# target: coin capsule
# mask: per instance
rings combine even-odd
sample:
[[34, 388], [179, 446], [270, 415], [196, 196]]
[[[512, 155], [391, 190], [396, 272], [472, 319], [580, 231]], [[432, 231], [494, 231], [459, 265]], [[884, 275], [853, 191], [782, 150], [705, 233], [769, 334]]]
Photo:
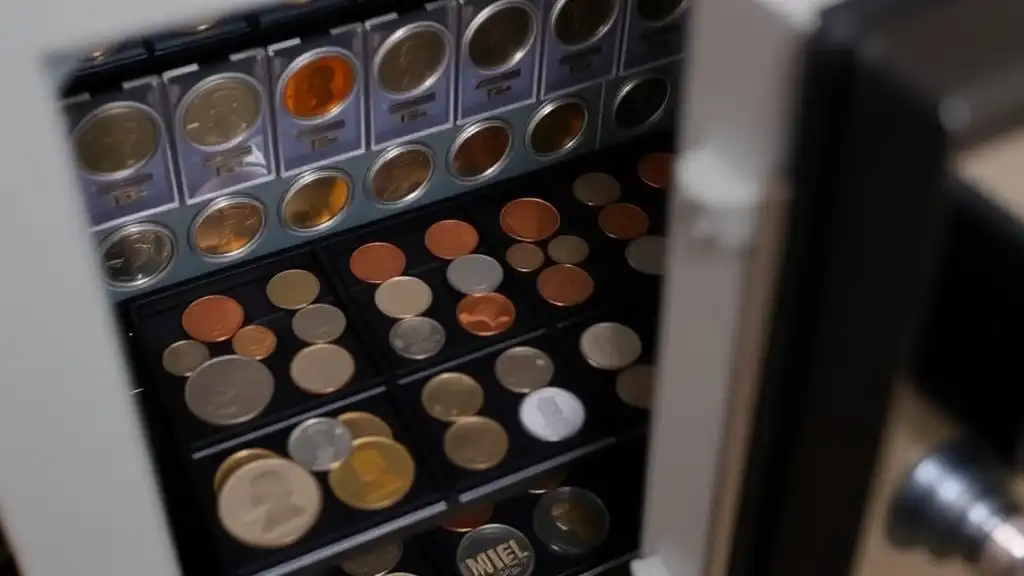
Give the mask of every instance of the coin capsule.
[[130, 172], [146, 164], [155, 154], [160, 141], [160, 130], [152, 111], [140, 106], [120, 103], [109, 107], [101, 108], [84, 118], [72, 136], [78, 163], [86, 172], [100, 176], [110, 176]]
[[613, 203], [604, 207], [599, 214], [598, 223], [603, 232], [612, 238], [630, 240], [643, 236], [648, 230], [650, 223], [648, 216], [644, 211], [635, 205], [623, 203]]
[[671, 154], [665, 153], [650, 153], [643, 156], [638, 163], [637, 168], [638, 175], [643, 182], [652, 187], [660, 189], [665, 189], [670, 186], [673, 176], [673, 168], [674, 158]]
[[182, 118], [182, 126], [185, 136], [193, 145], [203, 148], [218, 148], [230, 145], [240, 140], [256, 127], [262, 111], [262, 95], [251, 81], [238, 75], [216, 77], [197, 86], [183, 99], [185, 103]]
[[553, 10], [554, 35], [557, 40], [566, 46], [577, 47], [585, 45], [597, 40], [607, 32], [615, 19], [618, 8], [618, 0], [565, 0], [556, 4]]
[[348, 205], [351, 185], [349, 179], [339, 171], [321, 171], [310, 176], [300, 177], [287, 193], [282, 203], [282, 222], [289, 228], [297, 232], [315, 232], [328, 227], [336, 221]]
[[276, 335], [268, 328], [257, 325], [252, 325], [241, 328], [232, 339], [232, 348], [236, 354], [258, 360], [264, 359], [271, 355], [276, 348], [277, 340]]
[[493, 468], [501, 463], [508, 451], [509, 441], [506, 431], [497, 421], [483, 416], [466, 416], [458, 419], [448, 428], [444, 436], [444, 451], [450, 462], [461, 468], [472, 471], [480, 471]]
[[591, 297], [595, 288], [594, 281], [586, 271], [579, 267], [567, 264], [559, 264], [547, 268], [540, 273], [537, 278], [538, 291], [545, 300], [557, 306], [571, 307], [581, 304]]
[[493, 570], [495, 564], [500, 563], [500, 575], [505, 576], [531, 576], [534, 570], [536, 559], [536, 554], [529, 540], [518, 530], [502, 524], [487, 524], [472, 530], [462, 538], [456, 552], [457, 563], [462, 576], [476, 576], [482, 574], [499, 573]]
[[613, 121], [622, 130], [639, 130], [647, 126], [660, 117], [666, 108], [671, 92], [670, 85], [666, 79], [659, 77], [650, 77], [627, 82], [622, 88], [618, 95], [613, 112]]
[[392, 440], [379, 436], [359, 438], [353, 442], [350, 455], [329, 471], [328, 481], [332, 491], [339, 500], [350, 507], [362, 510], [380, 510], [390, 507], [404, 498], [412, 486], [415, 476], [415, 464], [408, 450], [402, 445]]
[[348, 428], [354, 439], [376, 436], [393, 439], [393, 433], [389, 425], [377, 416], [366, 412], [356, 411], [349, 411], [338, 416], [338, 420]]
[[433, 356], [441, 351], [446, 340], [446, 334], [443, 326], [433, 319], [419, 316], [401, 320], [394, 325], [389, 332], [389, 343], [394, 351], [402, 357], [414, 360], [422, 360]]
[[384, 91], [394, 94], [409, 94], [425, 88], [436, 79], [447, 62], [449, 47], [447, 37], [438, 29], [424, 23], [416, 23], [396, 31], [383, 43], [376, 57], [376, 78], [379, 85]]
[[228, 355], [214, 358], [204, 363], [191, 374], [186, 382], [184, 394], [187, 408], [200, 420], [214, 426], [227, 426], [249, 421], [261, 414], [271, 400], [274, 390], [274, 377], [268, 368], [258, 361], [240, 356]]
[[477, 182], [486, 178], [500, 169], [506, 161], [512, 145], [512, 134], [510, 128], [501, 123], [493, 121], [486, 121], [466, 127], [456, 138], [450, 161], [450, 168], [453, 175], [458, 179], [465, 182]]
[[509, 68], [517, 63], [527, 51], [535, 36], [535, 23], [533, 13], [522, 4], [507, 4], [489, 13], [483, 11], [469, 26], [466, 36], [466, 54], [473, 65], [481, 71], [494, 72]]
[[212, 258], [223, 258], [237, 255], [253, 246], [261, 238], [265, 225], [265, 216], [263, 208], [256, 200], [238, 197], [219, 200], [212, 203], [197, 216], [192, 232], [193, 247], [203, 255]]
[[101, 242], [100, 250], [103, 269], [108, 283], [115, 288], [136, 288], [154, 281], [160, 277], [169, 269], [176, 254], [176, 246], [172, 233], [159, 225], [148, 223], [135, 223], [115, 231]]
[[580, 141], [587, 122], [587, 110], [583, 104], [574, 100], [562, 100], [540, 108], [531, 120], [528, 126], [527, 141], [532, 152], [540, 158], [548, 158], [560, 155], [571, 149]]
[[339, 53], [333, 52], [316, 56], [302, 63], [292, 71], [287, 71], [281, 96], [283, 108], [293, 117], [300, 120], [317, 120], [331, 115], [347, 103], [356, 85], [357, 77], [355, 65], [348, 57]]
[[220, 522], [226, 531], [238, 541], [250, 547], [270, 549], [284, 548], [298, 541], [314, 526], [320, 515], [323, 503], [321, 489], [316, 479], [307, 471], [294, 462], [281, 458], [265, 458], [245, 464], [227, 479], [218, 494], [217, 511]]
[[637, 364], [628, 367], [619, 373], [616, 378], [616, 393], [623, 402], [630, 406], [644, 410], [649, 410], [652, 402], [654, 372], [652, 366], [648, 365]]
[[240, 304], [235, 300], [229, 297], [221, 295], [210, 295], [198, 299], [192, 302], [182, 314], [182, 327], [192, 338], [200, 342], [213, 343], [225, 341], [231, 338], [244, 323], [244, 312]]
[[474, 415], [482, 408], [484, 400], [484, 390], [476, 380], [466, 374], [455, 372], [446, 372], [435, 376], [428, 381], [421, 392], [421, 402], [426, 412], [431, 416], [441, 421], [452, 422], [461, 417]]
[[261, 448], [250, 448], [236, 451], [223, 461], [216, 471], [213, 482], [214, 493], [219, 493], [227, 479], [231, 476], [246, 464], [267, 458], [280, 458], [279, 455], [269, 450]]

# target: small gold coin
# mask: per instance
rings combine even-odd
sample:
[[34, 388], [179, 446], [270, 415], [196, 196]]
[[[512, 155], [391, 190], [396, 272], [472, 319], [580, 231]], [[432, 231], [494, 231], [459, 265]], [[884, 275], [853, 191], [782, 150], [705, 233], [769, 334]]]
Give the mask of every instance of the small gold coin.
[[265, 327], [257, 325], [249, 325], [236, 332], [232, 339], [232, 349], [239, 355], [259, 360], [264, 359], [271, 355], [276, 348], [277, 339], [273, 331]]
[[452, 422], [461, 417], [474, 415], [482, 408], [484, 400], [484, 391], [478, 382], [466, 374], [455, 372], [446, 372], [433, 377], [426, 384], [421, 393], [421, 402], [426, 412], [431, 416], [441, 421]]
[[204, 344], [194, 340], [181, 340], [169, 346], [162, 355], [162, 364], [166, 371], [177, 376], [188, 376], [211, 357], [209, 350]]
[[546, 259], [544, 253], [540, 248], [533, 244], [523, 242], [514, 244], [507, 249], [506, 254], [506, 260], [510, 266], [521, 272], [531, 272], [540, 268]]
[[216, 471], [213, 482], [213, 486], [215, 493], [219, 493], [227, 479], [229, 478], [242, 467], [246, 464], [267, 458], [280, 458], [279, 455], [269, 450], [261, 448], [250, 448], [241, 450], [232, 454], [223, 461]]
[[266, 289], [267, 296], [271, 303], [282, 309], [295, 310], [305, 307], [314, 301], [319, 294], [321, 287], [320, 283], [316, 276], [306, 270], [292, 269], [277, 273], [268, 283]]
[[354, 439], [377, 436], [393, 439], [393, 433], [388, 424], [378, 417], [368, 412], [356, 411], [352, 411], [341, 414], [337, 419], [348, 428]]
[[341, 558], [340, 563], [342, 570], [350, 576], [382, 576], [386, 574], [391, 574], [391, 570], [397, 565], [403, 555], [403, 546], [401, 541], [388, 541], [381, 543], [375, 543], [346, 554]]
[[332, 344], [315, 344], [302, 349], [296, 354], [291, 363], [289, 371], [292, 379], [296, 386], [309, 393], [322, 395], [331, 393], [342, 388], [351, 380], [355, 373], [355, 361], [351, 354], [342, 347]]
[[315, 477], [296, 463], [283, 458], [265, 458], [243, 465], [224, 482], [217, 499], [217, 509], [219, 520], [226, 531], [241, 543], [254, 548], [276, 549], [286, 547], [300, 540], [316, 523], [320, 515], [323, 503], [321, 489]]
[[329, 474], [328, 481], [332, 491], [339, 500], [350, 507], [361, 510], [381, 510], [389, 507], [403, 499], [412, 486], [415, 476], [415, 464], [408, 450], [402, 445], [390, 439], [378, 436], [356, 439], [347, 458], [333, 468]]
[[481, 471], [496, 467], [504, 458], [509, 448], [509, 438], [501, 424], [489, 418], [481, 416], [466, 416], [458, 419], [444, 434], [444, 450], [447, 457], [452, 463], [461, 468], [472, 471]]

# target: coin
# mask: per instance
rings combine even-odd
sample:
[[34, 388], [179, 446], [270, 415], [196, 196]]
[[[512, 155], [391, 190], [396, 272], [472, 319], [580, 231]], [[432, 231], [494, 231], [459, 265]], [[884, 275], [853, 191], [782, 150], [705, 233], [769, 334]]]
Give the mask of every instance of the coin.
[[478, 382], [470, 376], [457, 372], [445, 372], [432, 377], [426, 384], [421, 392], [421, 402], [426, 412], [436, 419], [447, 422], [452, 422], [461, 417], [474, 415], [482, 408], [484, 400], [484, 391]]
[[446, 338], [445, 330], [440, 324], [431, 318], [421, 317], [413, 317], [401, 320], [394, 325], [389, 332], [389, 343], [396, 353], [408, 359], [419, 360], [425, 359], [435, 355], [443, 348]]
[[224, 257], [236, 255], [251, 247], [260, 238], [265, 226], [265, 217], [263, 207], [256, 201], [246, 198], [237, 197], [218, 200], [213, 202], [197, 216], [192, 233], [192, 238], [195, 249], [205, 256], [214, 257]]
[[219, 493], [227, 479], [240, 469], [243, 466], [249, 463], [267, 458], [280, 458], [280, 456], [272, 451], [261, 448], [249, 448], [238, 451], [232, 454], [221, 463], [215, 474], [213, 484], [214, 492]]
[[665, 241], [663, 237], [654, 235], [646, 235], [635, 239], [628, 244], [625, 253], [626, 259], [631, 267], [642, 273], [650, 275], [664, 275]]
[[643, 156], [638, 163], [637, 168], [637, 173], [641, 180], [650, 186], [661, 189], [666, 189], [671, 185], [673, 177], [673, 168], [674, 158], [671, 154], [663, 153], [650, 153]]
[[487, 502], [481, 504], [471, 505], [465, 505], [459, 508], [455, 509], [454, 514], [442, 522], [442, 527], [447, 530], [454, 532], [467, 532], [487, 523], [491, 516], [493, 515], [494, 507], [493, 503]]
[[518, 393], [527, 393], [548, 385], [553, 378], [555, 369], [553, 361], [544, 351], [528, 346], [517, 346], [506, 350], [499, 355], [495, 362], [494, 368], [496, 377], [499, 383], [509, 390]]
[[518, 412], [520, 422], [525, 430], [533, 437], [546, 442], [559, 442], [570, 438], [579, 432], [585, 422], [586, 410], [582, 402], [577, 396], [565, 389], [550, 386], [535, 390], [524, 397], [520, 404]]
[[400, 205], [417, 197], [426, 187], [434, 172], [434, 158], [429, 150], [419, 145], [407, 145], [395, 146], [386, 151], [374, 162], [369, 170], [368, 185], [373, 198], [379, 205]]
[[377, 54], [376, 71], [377, 81], [383, 90], [396, 94], [401, 94], [416, 91], [431, 83], [438, 77], [447, 61], [449, 48], [446, 36], [436, 28], [420, 23], [416, 23], [400, 29], [384, 41]]
[[615, 203], [604, 207], [599, 214], [598, 221], [600, 227], [604, 233], [613, 238], [629, 240], [643, 236], [649, 228], [649, 219], [643, 210], [633, 204]]
[[512, 142], [511, 129], [503, 123], [495, 120], [485, 120], [464, 128], [454, 141], [450, 158], [450, 168], [453, 175], [462, 182], [477, 182], [486, 178], [500, 169], [508, 157]]
[[565, 556], [582, 556], [592, 551], [602, 544], [607, 537], [610, 523], [608, 511], [601, 500], [593, 493], [585, 489], [574, 487], [561, 487], [549, 492], [540, 498], [533, 512], [533, 531], [554, 553]]
[[99, 247], [106, 280], [113, 286], [128, 288], [137, 287], [155, 280], [168, 270], [176, 252], [174, 239], [169, 231], [155, 224], [143, 223], [136, 223], [117, 230], [102, 241]]
[[299, 232], [314, 232], [325, 228], [334, 223], [348, 205], [350, 193], [350, 182], [346, 175], [337, 170], [324, 170], [299, 177], [288, 191], [282, 201], [281, 216], [282, 223], [292, 230]]
[[540, 273], [537, 278], [538, 291], [545, 300], [558, 306], [574, 306], [583, 303], [593, 294], [595, 287], [593, 280], [586, 271], [573, 265], [559, 264], [547, 268]]
[[289, 435], [287, 446], [289, 457], [301, 466], [315, 472], [324, 472], [330, 470], [333, 465], [343, 460], [349, 455], [354, 438], [348, 428], [335, 418], [315, 417], [304, 421], [294, 428]]
[[646, 410], [650, 410], [653, 388], [653, 366], [637, 364], [628, 367], [619, 373], [616, 378], [616, 393], [622, 401], [631, 406]]
[[463, 328], [472, 334], [479, 336], [492, 336], [506, 331], [513, 325], [516, 314], [515, 308], [511, 301], [503, 295], [494, 292], [488, 293], [467, 295], [459, 303], [456, 310], [456, 316], [459, 323]]
[[186, 333], [194, 339], [203, 342], [212, 343], [225, 341], [231, 338], [244, 322], [244, 313], [240, 304], [235, 300], [229, 297], [220, 295], [210, 295], [195, 300], [186, 308], [182, 315], [182, 325]]
[[687, 0], [638, 0], [636, 5], [637, 13], [641, 18], [649, 23], [661, 23], [677, 15], [683, 11], [688, 3]]
[[399, 562], [403, 553], [403, 546], [401, 541], [387, 541], [374, 543], [344, 554], [339, 561], [341, 569], [350, 576], [381, 576], [389, 573]]
[[567, 476], [568, 472], [565, 468], [546, 475], [537, 480], [528, 491], [530, 494], [543, 494], [560, 486]]
[[613, 121], [620, 129], [628, 131], [643, 129], [662, 115], [669, 101], [671, 89], [667, 80], [661, 77], [652, 76], [646, 78], [630, 80], [625, 83], [618, 93], [613, 112]]
[[537, 156], [541, 158], [547, 158], [559, 155], [574, 147], [581, 139], [588, 117], [586, 108], [582, 103], [575, 100], [559, 100], [542, 107], [532, 117], [527, 130], [527, 140], [530, 150]]
[[456, 553], [457, 562], [461, 576], [477, 576], [495, 574], [503, 576], [531, 576], [535, 566], [535, 552], [528, 539], [519, 531], [506, 525], [496, 524], [487, 524], [471, 531], [461, 540]]
[[334, 392], [344, 387], [352, 378], [356, 372], [355, 360], [347, 350], [334, 344], [316, 344], [305, 347], [294, 356], [289, 368], [291, 378], [297, 387], [309, 393], [321, 395]]
[[592, 206], [603, 206], [616, 201], [621, 196], [621, 186], [615, 178], [607, 174], [599, 172], [590, 172], [578, 176], [574, 181], [572, 186], [573, 194], [580, 202]]
[[494, 291], [500, 286], [504, 278], [503, 268], [497, 261], [489, 256], [481, 254], [471, 254], [461, 256], [451, 262], [446, 269], [446, 277], [450, 285], [456, 290], [464, 294], [479, 294]]
[[407, 318], [420, 315], [429, 308], [433, 300], [432, 291], [428, 285], [418, 278], [406, 276], [399, 276], [388, 280], [378, 286], [374, 294], [374, 301], [378, 309], [385, 315], [396, 319]]
[[196, 369], [210, 358], [209, 349], [203, 344], [194, 340], [182, 340], [172, 344], [165, 349], [162, 356], [162, 365], [167, 372], [177, 376], [188, 376]]
[[293, 316], [291, 324], [293, 331], [301, 341], [311, 344], [327, 343], [338, 339], [343, 333], [347, 325], [347, 318], [341, 310], [328, 304], [313, 304], [300, 310]]
[[642, 352], [642, 344], [638, 335], [631, 329], [621, 324], [614, 322], [602, 322], [590, 326], [582, 333], [579, 343], [581, 354], [590, 365], [596, 368], [606, 370], [620, 370], [635, 362]]
[[577, 236], [571, 235], [560, 235], [550, 241], [547, 247], [547, 251], [550, 258], [556, 262], [563, 264], [577, 264], [586, 259], [589, 254], [589, 247], [586, 241]]
[[156, 153], [160, 140], [160, 131], [153, 113], [142, 106], [120, 103], [109, 107], [100, 108], [84, 118], [76, 129], [73, 136], [74, 146], [78, 162], [86, 172], [97, 175], [106, 176], [129, 172], [147, 163]]
[[264, 458], [244, 465], [227, 479], [218, 495], [217, 504], [218, 517], [225, 530], [239, 542], [252, 547], [273, 549], [286, 547], [300, 540], [313, 526], [319, 518], [323, 505], [321, 489], [316, 479], [307, 471], [292, 461], [282, 458]]
[[535, 34], [535, 23], [533, 13], [521, 4], [507, 4], [492, 11], [483, 11], [470, 24], [465, 34], [466, 54], [476, 69], [487, 72], [496, 72], [512, 66], [522, 58], [532, 42]]
[[308, 271], [297, 269], [291, 269], [279, 273], [272, 277], [266, 287], [266, 294], [271, 303], [280, 308], [290, 310], [295, 310], [305, 307], [314, 301], [319, 294], [321, 287], [320, 283], [316, 276]]
[[560, 217], [558, 211], [549, 203], [536, 198], [520, 198], [510, 202], [503, 207], [499, 217], [502, 230], [509, 236], [517, 240], [535, 242], [545, 239], [555, 233], [560, 223]]
[[617, 0], [565, 0], [555, 4], [552, 15], [554, 35], [559, 42], [570, 47], [576, 47], [584, 45], [596, 40], [610, 28], [615, 18], [618, 5]]
[[230, 145], [241, 139], [256, 126], [260, 118], [262, 107], [262, 96], [254, 84], [238, 75], [216, 77], [193, 88], [183, 100], [186, 102], [182, 119], [182, 128], [187, 139], [196, 146], [210, 148]]
[[380, 436], [391, 439], [393, 435], [391, 428], [382, 420], [378, 417], [370, 413], [359, 411], [349, 411], [338, 416], [338, 420], [348, 428], [354, 439], [373, 436]]
[[361, 510], [380, 510], [390, 507], [405, 497], [412, 486], [415, 476], [415, 464], [408, 450], [402, 445], [392, 440], [378, 436], [359, 438], [353, 442], [351, 451], [347, 458], [329, 472], [328, 481], [332, 491], [338, 499], [348, 506]]
[[535, 245], [521, 242], [512, 245], [507, 249], [505, 254], [506, 260], [510, 266], [521, 272], [531, 272], [539, 268], [543, 265], [545, 258], [543, 251]]
[[496, 421], [487, 417], [474, 415], [459, 418], [446, 430], [443, 443], [445, 455], [455, 466], [472, 471], [480, 471], [493, 468], [501, 463], [507, 453], [509, 445], [509, 438], [503, 427]]
[[191, 374], [186, 382], [184, 394], [187, 407], [199, 419], [214, 426], [227, 426], [248, 421], [258, 416], [268, 405], [274, 393], [274, 377], [268, 368], [256, 360], [235, 355], [227, 355], [214, 358], [204, 363]]
[[453, 260], [459, 257], [470, 254], [476, 249], [479, 241], [479, 235], [473, 226], [460, 220], [442, 220], [431, 225], [427, 230], [424, 237], [426, 247], [434, 256], [447, 260]]
[[281, 97], [281, 105], [287, 113], [299, 120], [313, 120], [325, 118], [341, 108], [349, 99], [356, 85], [357, 77], [355, 65], [347, 56], [336, 52], [322, 54], [301, 62], [292, 70], [286, 70]]
[[391, 244], [382, 242], [374, 242], [360, 246], [351, 256], [349, 266], [354, 276], [365, 282], [374, 283], [381, 283], [391, 278], [401, 275], [405, 268], [406, 260], [404, 253], [397, 247]]
[[274, 333], [268, 328], [257, 325], [250, 325], [240, 329], [232, 339], [232, 348], [236, 354], [257, 360], [261, 360], [271, 355], [276, 347], [277, 339]]

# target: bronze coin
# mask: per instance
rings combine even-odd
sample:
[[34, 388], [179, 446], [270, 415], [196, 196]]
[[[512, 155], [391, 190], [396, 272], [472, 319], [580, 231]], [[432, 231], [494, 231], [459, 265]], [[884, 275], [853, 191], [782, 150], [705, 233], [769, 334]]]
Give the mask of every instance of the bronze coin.
[[459, 324], [470, 333], [479, 336], [491, 336], [503, 332], [512, 326], [516, 313], [513, 303], [500, 293], [487, 293], [468, 295], [459, 302], [456, 313]]
[[349, 266], [354, 276], [365, 282], [378, 284], [400, 275], [404, 271], [406, 264], [406, 259], [402, 250], [392, 244], [381, 242], [374, 242], [359, 247], [351, 256]]
[[598, 219], [599, 227], [610, 237], [619, 239], [630, 240], [643, 236], [647, 232], [650, 223], [648, 217], [644, 211], [635, 205], [622, 203], [615, 203], [607, 206], [601, 210]]
[[641, 180], [650, 186], [660, 189], [665, 189], [671, 186], [673, 174], [673, 164], [674, 158], [671, 154], [665, 153], [651, 153], [643, 156], [638, 163], [637, 168], [637, 173]]
[[521, 242], [512, 245], [507, 250], [505, 256], [509, 265], [521, 272], [531, 272], [537, 270], [543, 265], [545, 258], [544, 252], [535, 245]]
[[212, 343], [225, 341], [231, 338], [244, 323], [244, 314], [242, 306], [235, 300], [229, 297], [221, 295], [211, 295], [200, 298], [193, 302], [187, 307], [182, 316], [182, 325], [186, 333], [194, 339], [201, 342]]
[[593, 280], [586, 271], [573, 265], [559, 264], [548, 268], [542, 271], [537, 278], [537, 287], [542, 297], [549, 302], [558, 306], [573, 306], [581, 304], [592, 295], [595, 287]]
[[472, 253], [478, 244], [479, 236], [475, 228], [468, 223], [458, 220], [442, 220], [429, 227], [425, 234], [425, 244], [427, 248], [433, 255], [446, 260], [453, 260], [459, 257]]
[[468, 532], [488, 522], [492, 515], [494, 510], [494, 504], [489, 502], [484, 504], [466, 506], [455, 510], [455, 515], [443, 521], [442, 525], [444, 529], [458, 533]]
[[536, 198], [520, 198], [510, 202], [503, 207], [500, 214], [500, 222], [502, 230], [509, 236], [518, 240], [532, 242], [543, 240], [556, 232], [560, 223], [560, 217], [558, 211], [549, 203]]
[[258, 360], [266, 358], [275, 350], [277, 342], [274, 332], [265, 327], [257, 325], [249, 325], [239, 330], [232, 339], [232, 348], [237, 354]]

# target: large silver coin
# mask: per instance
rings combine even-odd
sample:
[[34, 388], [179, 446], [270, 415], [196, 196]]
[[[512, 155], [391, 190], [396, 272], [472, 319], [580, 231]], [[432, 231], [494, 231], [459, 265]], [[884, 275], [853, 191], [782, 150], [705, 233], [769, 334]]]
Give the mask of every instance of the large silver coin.
[[615, 202], [621, 196], [621, 186], [615, 178], [607, 174], [598, 172], [591, 172], [578, 176], [574, 181], [572, 187], [574, 196], [582, 203], [593, 206], [603, 206]]
[[100, 250], [103, 266], [107, 281], [115, 286], [126, 288], [135, 287], [153, 281], [167, 270], [175, 254], [175, 243], [170, 233], [164, 229], [154, 225], [137, 224], [128, 226], [115, 232], [103, 240], [100, 246]]
[[260, 414], [270, 402], [274, 391], [274, 377], [270, 370], [259, 361], [236, 355], [228, 355], [215, 358], [205, 363], [192, 373], [185, 384], [185, 399], [187, 407], [197, 418], [212, 425], [227, 426], [251, 420]]
[[591, 326], [584, 331], [580, 338], [579, 345], [582, 355], [589, 364], [596, 368], [606, 370], [620, 370], [635, 362], [642, 352], [642, 344], [638, 335], [631, 329], [621, 324], [613, 322], [603, 322]]
[[345, 459], [351, 451], [353, 437], [349, 429], [334, 418], [318, 417], [304, 421], [295, 427], [289, 435], [287, 447], [290, 458], [305, 468], [315, 472], [329, 471], [334, 464]]
[[554, 553], [565, 556], [582, 556], [592, 551], [604, 542], [608, 534], [610, 523], [608, 511], [601, 500], [590, 491], [575, 487], [560, 487], [548, 492], [538, 501], [533, 513], [533, 528], [535, 533]]
[[350, 576], [380, 576], [385, 574], [394, 575], [390, 571], [397, 565], [403, 555], [403, 545], [401, 541], [387, 541], [382, 543], [375, 543], [346, 554], [341, 558], [340, 563], [342, 570]]
[[177, 376], [188, 376], [211, 357], [209, 350], [204, 344], [194, 340], [182, 340], [172, 344], [165, 349], [162, 356], [162, 366], [170, 373]]
[[664, 275], [665, 240], [662, 236], [646, 235], [635, 239], [628, 244], [625, 253], [627, 261], [631, 267], [642, 273], [652, 275]]
[[495, 361], [495, 375], [500, 384], [511, 391], [519, 393], [527, 393], [548, 385], [552, 380], [555, 369], [553, 361], [545, 352], [529, 346], [517, 346], [504, 351]]
[[379, 310], [389, 317], [399, 319], [420, 315], [428, 309], [432, 302], [432, 291], [428, 285], [418, 278], [406, 276], [399, 276], [388, 280], [379, 285], [374, 294], [374, 301]]
[[497, 574], [504, 576], [531, 576], [535, 566], [535, 551], [527, 538], [519, 531], [509, 526], [498, 524], [488, 524], [474, 529], [465, 535], [458, 546], [456, 556], [460, 573], [464, 576], [475, 576]]
[[549, 257], [554, 261], [561, 264], [577, 264], [585, 260], [589, 254], [589, 245], [585, 240], [577, 236], [571, 235], [560, 235], [550, 241], [547, 248]]
[[412, 317], [397, 322], [389, 332], [389, 343], [396, 353], [406, 358], [418, 360], [428, 358], [437, 354], [443, 348], [446, 338], [445, 330], [440, 324], [431, 318], [421, 317]]
[[341, 310], [328, 304], [314, 304], [299, 310], [292, 319], [292, 329], [298, 338], [307, 343], [316, 344], [334, 341], [342, 335], [347, 325], [347, 318]]
[[446, 277], [450, 285], [459, 292], [467, 295], [494, 292], [501, 284], [503, 280], [503, 270], [500, 264], [493, 258], [480, 254], [469, 254], [458, 258], [451, 262], [446, 271]]
[[586, 410], [582, 402], [577, 396], [565, 389], [554, 387], [545, 387], [534, 391], [524, 397], [520, 404], [518, 413], [520, 422], [525, 430], [532, 436], [545, 442], [560, 442], [572, 437], [582, 428], [586, 418]]

